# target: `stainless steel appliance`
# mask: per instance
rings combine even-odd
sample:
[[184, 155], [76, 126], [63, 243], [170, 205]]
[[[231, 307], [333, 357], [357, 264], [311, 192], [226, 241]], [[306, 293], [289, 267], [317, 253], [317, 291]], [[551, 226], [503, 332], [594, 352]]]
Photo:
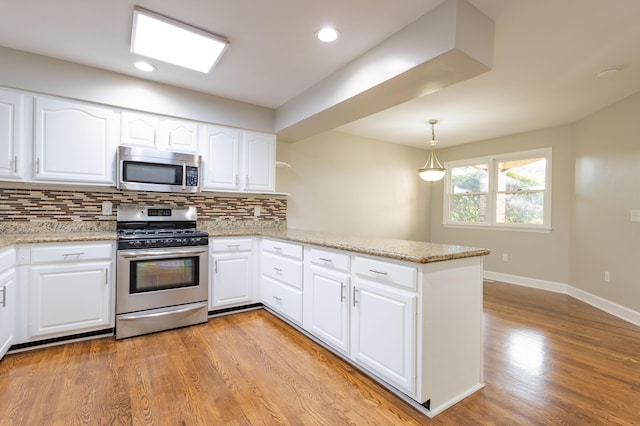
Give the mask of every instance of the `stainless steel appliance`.
[[142, 206], [119, 205], [117, 213], [116, 339], [119, 339], [174, 328], [206, 322], [208, 315], [208, 234], [196, 229], [196, 207]]
[[198, 192], [200, 188], [200, 180], [201, 156], [192, 154], [170, 152], [123, 146], [118, 147], [117, 165], [118, 177], [116, 186], [120, 189], [139, 190], [161, 192]]

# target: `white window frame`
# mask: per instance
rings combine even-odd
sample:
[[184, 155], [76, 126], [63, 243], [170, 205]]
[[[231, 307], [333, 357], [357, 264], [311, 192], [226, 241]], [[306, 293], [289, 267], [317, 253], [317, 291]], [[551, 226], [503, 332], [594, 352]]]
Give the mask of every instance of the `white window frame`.
[[[443, 205], [443, 226], [448, 227], [454, 227], [480, 229], [492, 229], [537, 232], [548, 232], [552, 230], [551, 224], [552, 198], [552, 147], [540, 149], [475, 158], [455, 161], [445, 162], [444, 167], [449, 171], [445, 177], [445, 183]], [[542, 224], [496, 223], [496, 207], [498, 191], [498, 164], [502, 162], [519, 160], [537, 157], [546, 157], [546, 165], [543, 222]], [[486, 220], [482, 222], [463, 222], [450, 220], [451, 178], [451, 169], [457, 167], [482, 165], [487, 163], [488, 169], [488, 187], [486, 213]]]

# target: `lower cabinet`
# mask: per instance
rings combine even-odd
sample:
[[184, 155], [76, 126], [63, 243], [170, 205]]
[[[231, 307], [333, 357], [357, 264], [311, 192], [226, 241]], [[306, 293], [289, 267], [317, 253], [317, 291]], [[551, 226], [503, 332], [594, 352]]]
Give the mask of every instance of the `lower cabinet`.
[[354, 360], [387, 381], [410, 395], [414, 395], [416, 390], [416, 309], [417, 295], [402, 290], [398, 290], [375, 282], [358, 278], [354, 281], [351, 317], [352, 322], [351, 335], [351, 355]]
[[19, 248], [18, 253], [18, 262], [23, 271], [26, 285], [21, 286], [20, 300], [23, 311], [18, 318], [18, 326], [21, 338], [19, 343], [95, 331], [114, 327], [115, 315], [114, 303], [115, 295], [115, 245], [111, 241], [102, 243], [70, 244], [45, 244]]
[[14, 266], [15, 258], [15, 250], [11, 249], [0, 250], [0, 359], [4, 356], [14, 341], [15, 329], [16, 301], [16, 290]]
[[314, 247], [306, 247], [305, 252], [305, 299], [304, 328], [322, 341], [350, 358], [357, 364], [411, 396], [415, 395], [416, 385], [417, 294], [415, 288], [416, 268]]
[[261, 268], [261, 296], [263, 304], [282, 315], [297, 325], [302, 325], [303, 319], [303, 250], [301, 245], [269, 239], [262, 239], [262, 251], [260, 260]]
[[246, 305], [257, 301], [254, 289], [253, 264], [254, 260], [253, 251], [253, 238], [232, 238], [218, 239], [212, 238], [209, 245], [210, 249], [210, 266], [209, 309], [211, 310]]

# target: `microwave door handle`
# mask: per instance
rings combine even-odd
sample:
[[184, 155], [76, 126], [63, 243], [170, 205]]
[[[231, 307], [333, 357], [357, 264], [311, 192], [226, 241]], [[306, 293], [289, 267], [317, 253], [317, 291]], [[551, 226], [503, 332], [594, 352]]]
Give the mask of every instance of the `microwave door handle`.
[[186, 167], [187, 167], [185, 162], [182, 163], [183, 168], [182, 175], [182, 187], [183, 191], [186, 190]]

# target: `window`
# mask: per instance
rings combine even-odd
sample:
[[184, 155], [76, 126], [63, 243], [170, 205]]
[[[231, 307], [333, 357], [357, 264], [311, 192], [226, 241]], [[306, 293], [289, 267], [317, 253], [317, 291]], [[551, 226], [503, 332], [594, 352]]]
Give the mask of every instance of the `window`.
[[446, 181], [444, 207], [444, 221], [446, 225], [486, 227], [521, 228], [550, 230], [551, 194], [551, 148], [510, 154], [491, 157], [451, 162], [444, 164], [448, 171]]

